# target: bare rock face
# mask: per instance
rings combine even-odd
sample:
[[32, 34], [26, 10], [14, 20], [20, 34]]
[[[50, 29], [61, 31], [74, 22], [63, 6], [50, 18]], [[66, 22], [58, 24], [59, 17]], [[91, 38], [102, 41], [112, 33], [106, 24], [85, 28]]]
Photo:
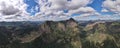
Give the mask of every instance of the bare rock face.
[[74, 28], [78, 26], [78, 24], [75, 20], [71, 18], [72, 19], [67, 20], [67, 27], [70, 28]]
[[69, 44], [75, 48], [81, 48], [81, 42], [80, 40], [79, 42], [80, 38], [78, 34], [80, 33], [79, 30], [78, 26], [79, 26], [77, 22], [73, 19], [71, 17], [71, 19], [64, 21], [55, 22], [51, 21], [48, 21], [41, 25], [40, 24], [40, 29], [38, 30], [44, 34], [42, 35], [46, 35], [47, 36], [43, 36], [42, 41], [43, 39], [43, 42], [48, 44], [56, 41], [59, 45], [59, 43], [65, 44]]
[[64, 24], [62, 23], [58, 23], [57, 26], [58, 29], [61, 30], [65, 31], [66, 29]]

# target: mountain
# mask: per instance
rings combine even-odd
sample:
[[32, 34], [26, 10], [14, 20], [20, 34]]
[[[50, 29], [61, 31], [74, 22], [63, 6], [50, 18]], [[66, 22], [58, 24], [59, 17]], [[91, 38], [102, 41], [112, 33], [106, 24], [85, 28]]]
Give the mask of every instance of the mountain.
[[[13, 23], [7, 23], [7, 26], [6, 24], [5, 26], [6, 22], [0, 24], [4, 25], [4, 26], [0, 26], [0, 48], [120, 48], [120, 38], [119, 40], [120, 34], [120, 22], [104, 22], [100, 21], [94, 22], [89, 22], [85, 23], [87, 22], [80, 23], [76, 21], [72, 18], [68, 19], [70, 20], [58, 21], [48, 21], [40, 23], [41, 22], [22, 22], [22, 25], [21, 23], [20, 25], [21, 22], [16, 22], [12, 24]], [[13, 24], [16, 24], [16, 26], [13, 26]]]

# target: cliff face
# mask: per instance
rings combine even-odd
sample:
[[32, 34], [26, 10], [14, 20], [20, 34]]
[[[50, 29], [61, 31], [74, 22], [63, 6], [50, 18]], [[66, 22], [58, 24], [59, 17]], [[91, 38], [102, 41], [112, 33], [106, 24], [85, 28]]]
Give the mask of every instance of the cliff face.
[[[60, 47], [62, 48], [66, 48], [66, 46], [69, 46], [67, 48], [70, 48], [72, 46], [75, 48], [81, 48], [81, 44], [79, 36], [80, 31], [79, 33], [79, 27], [78, 29], [79, 26], [75, 20], [71, 19], [69, 20], [57, 22], [48, 21], [41, 25], [40, 24], [40, 28], [39, 31], [43, 33], [43, 39], [42, 37], [43, 42], [49, 44], [55, 42], [55, 44], [63, 44], [64, 45]], [[61, 45], [57, 45], [59, 46]]]
[[81, 24], [77, 24], [79, 23], [75, 21], [75, 20], [71, 18], [71, 19], [63, 21], [47, 21], [39, 25], [36, 25], [28, 23], [24, 25], [24, 24], [17, 26], [18, 25], [14, 26], [9, 26], [11, 25], [7, 26], [6, 25], [4, 26], [0, 26], [0, 48], [120, 48], [120, 38], [119, 40], [120, 34], [120, 23], [118, 22], [100, 22], [90, 23], [89, 25], [89, 23], [85, 26], [81, 26]]

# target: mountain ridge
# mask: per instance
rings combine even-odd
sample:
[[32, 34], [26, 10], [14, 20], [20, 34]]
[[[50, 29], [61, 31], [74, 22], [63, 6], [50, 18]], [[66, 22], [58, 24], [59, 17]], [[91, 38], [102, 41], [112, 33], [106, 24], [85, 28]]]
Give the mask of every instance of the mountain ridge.
[[119, 33], [120, 29], [120, 22], [89, 22], [85, 24], [87, 25], [82, 25], [82, 23], [80, 23], [75, 20], [71, 18], [69, 20], [59, 21], [47, 21], [37, 25], [34, 25], [34, 23], [31, 24], [26, 22], [23, 24], [19, 26], [9, 26], [11, 25], [7, 26], [6, 25], [4, 26], [0, 26], [0, 48], [118, 48], [120, 47], [120, 43], [119, 39], [120, 35]]

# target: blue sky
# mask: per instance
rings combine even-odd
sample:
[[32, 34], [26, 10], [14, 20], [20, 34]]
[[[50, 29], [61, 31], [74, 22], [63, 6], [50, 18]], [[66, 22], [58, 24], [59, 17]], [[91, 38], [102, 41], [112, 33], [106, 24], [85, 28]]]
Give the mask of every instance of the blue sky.
[[[33, 6], [33, 9], [35, 9], [35, 6], [39, 6], [38, 3], [35, 2], [35, 0], [24, 0], [24, 2], [28, 5], [29, 5], [26, 10], [26, 11], [32, 15], [34, 15], [39, 12], [41, 11], [39, 10], [34, 10], [34, 12], [31, 12]], [[92, 3], [87, 5], [88, 6], [89, 6], [95, 9], [98, 13], [105, 14], [112, 14], [110, 12], [108, 13], [103, 13], [101, 12], [102, 8], [102, 2], [106, 0], [93, 0], [93, 2]], [[79, 16], [79, 14], [73, 14], [73, 16]], [[69, 11], [67, 10], [62, 10], [66, 13]], [[67, 0], [70, 1], [72, 0]]]
[[93, 7], [97, 12], [101, 13], [102, 7], [102, 2], [105, 0], [93, 0], [93, 2], [87, 6]]
[[[28, 6], [26, 10], [29, 14], [30, 13], [31, 16], [36, 14], [36, 13], [40, 12], [40, 8], [38, 3], [35, 2], [35, 0], [24, 0], [24, 1]], [[39, 7], [37, 11], [35, 8], [37, 5]], [[33, 11], [32, 12], [32, 10], [33, 10]]]

